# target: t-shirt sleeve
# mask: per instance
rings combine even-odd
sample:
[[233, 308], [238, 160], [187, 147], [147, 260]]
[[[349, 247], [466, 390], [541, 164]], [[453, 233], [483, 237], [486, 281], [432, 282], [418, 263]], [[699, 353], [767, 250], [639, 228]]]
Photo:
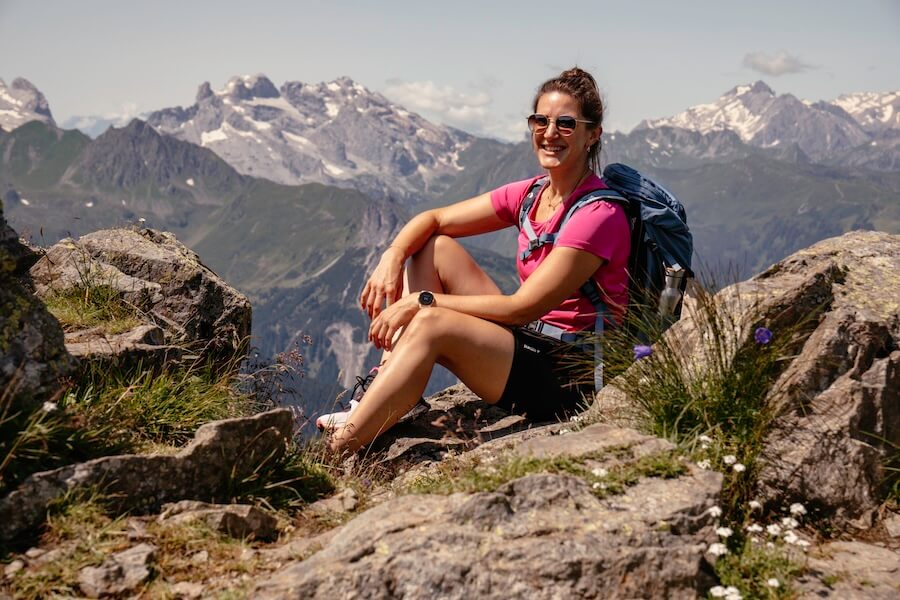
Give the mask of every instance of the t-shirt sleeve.
[[526, 192], [537, 179], [537, 177], [528, 179], [507, 184], [491, 192], [491, 202], [497, 216], [506, 223], [513, 225], [518, 225], [518, 214], [521, 203]]
[[599, 200], [582, 207], [575, 212], [563, 228], [556, 242], [556, 246], [569, 247], [586, 251], [608, 261], [621, 252], [627, 252], [630, 247], [630, 230], [628, 221], [623, 208], [619, 205]]

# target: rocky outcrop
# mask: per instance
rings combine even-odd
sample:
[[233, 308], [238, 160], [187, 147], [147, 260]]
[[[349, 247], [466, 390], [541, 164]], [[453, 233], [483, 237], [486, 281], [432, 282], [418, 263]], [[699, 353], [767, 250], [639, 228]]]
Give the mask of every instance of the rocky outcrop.
[[880, 504], [886, 461], [900, 446], [900, 297], [894, 292], [900, 285], [900, 237], [874, 232], [856, 232], [824, 241], [783, 260], [754, 280], [764, 284], [793, 278], [806, 273], [838, 273], [823, 294], [829, 299], [824, 314], [796, 357], [775, 384], [767, 400], [781, 412], [767, 438], [758, 482], [763, 496], [771, 502], [801, 502], [838, 526], [853, 522], [858, 526], [869, 526], [872, 511]]
[[214, 501], [222, 499], [232, 483], [250, 475], [264, 462], [274, 460], [281, 455], [292, 432], [293, 417], [288, 409], [278, 409], [250, 417], [230, 419], [205, 424], [198, 429], [192, 442], [175, 455], [130, 455], [110, 456], [31, 475], [14, 491], [0, 500], [0, 541], [8, 542], [37, 527], [45, 516], [48, 504], [68, 491], [81, 487], [95, 486], [118, 499], [120, 510], [129, 510], [139, 513], [158, 510], [163, 503], [187, 499]]
[[16, 234], [7, 224], [0, 204], [0, 410], [4, 401], [15, 402], [26, 410], [31, 410], [60, 389], [59, 378], [71, 372], [75, 362], [66, 351], [63, 341], [63, 333], [57, 321], [34, 295], [16, 276], [30, 259], [31, 252], [20, 243]]
[[[256, 585], [252, 595], [261, 598], [329, 598], [364, 593], [367, 597], [440, 598], [562, 598], [652, 597], [695, 598], [714, 583], [704, 552], [715, 537], [714, 520], [707, 510], [717, 502], [722, 475], [685, 466], [685, 474], [674, 479], [641, 478], [621, 494], [605, 495], [600, 487], [574, 475], [538, 472], [506, 482], [493, 491], [444, 495], [429, 494], [396, 496], [361, 514], [319, 542], [323, 548], [307, 560], [292, 564]], [[563, 457], [584, 463], [597, 474], [672, 447], [667, 442], [615, 427], [596, 425], [577, 432], [561, 433], [557, 424], [500, 437], [454, 459], [465, 461], [476, 457], [482, 465], [511, 459], [547, 459]], [[436, 466], [423, 463], [407, 471], [402, 480], [408, 483], [427, 476]]]
[[55, 293], [88, 285], [107, 285], [118, 291], [124, 301], [138, 309], [152, 325], [158, 326], [165, 334], [162, 344], [148, 337], [143, 330], [112, 339], [100, 332], [92, 336], [83, 332], [75, 342], [80, 344], [75, 350], [83, 356], [87, 353], [105, 354], [113, 349], [141, 353], [136, 344], [156, 346], [181, 346], [208, 356], [229, 359], [244, 347], [250, 334], [251, 308], [248, 300], [201, 263], [199, 257], [168, 233], [151, 230], [112, 229], [91, 233], [77, 240], [66, 239], [53, 246], [30, 270], [37, 294], [45, 298]]
[[256, 506], [235, 504], [223, 505], [187, 500], [165, 505], [158, 519], [162, 523], [187, 523], [197, 521], [205, 523], [211, 530], [240, 539], [271, 540], [277, 533], [277, 519]]
[[158, 549], [154, 546], [149, 544], [141, 544], [126, 550], [113, 554], [98, 567], [84, 567], [79, 574], [79, 582], [81, 591], [89, 598], [96, 598], [114, 596], [121, 596], [133, 590], [150, 578], [152, 566]]

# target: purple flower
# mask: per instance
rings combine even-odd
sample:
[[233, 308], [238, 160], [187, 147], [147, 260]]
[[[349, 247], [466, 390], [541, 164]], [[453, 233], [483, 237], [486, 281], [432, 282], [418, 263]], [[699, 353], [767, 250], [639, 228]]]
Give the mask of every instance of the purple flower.
[[652, 355], [652, 350], [651, 346], [645, 345], [635, 345], [633, 349], [634, 355], [634, 360], [639, 360], [648, 357]]
[[754, 337], [757, 344], [764, 345], [768, 344], [772, 340], [773, 336], [772, 331], [764, 327], [758, 327], [755, 332]]

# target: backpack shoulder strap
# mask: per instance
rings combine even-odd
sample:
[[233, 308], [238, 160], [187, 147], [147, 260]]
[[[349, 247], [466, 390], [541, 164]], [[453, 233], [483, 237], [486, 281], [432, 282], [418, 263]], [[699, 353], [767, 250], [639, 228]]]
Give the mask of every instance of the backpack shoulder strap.
[[521, 260], [525, 260], [534, 250], [546, 244], [554, 242], [556, 234], [545, 233], [540, 236], [537, 235], [528, 217], [531, 209], [548, 179], [547, 177], [541, 177], [534, 182], [528, 190], [520, 207], [518, 218], [519, 220], [519, 229], [525, 233], [528, 240], [528, 246], [520, 255]]

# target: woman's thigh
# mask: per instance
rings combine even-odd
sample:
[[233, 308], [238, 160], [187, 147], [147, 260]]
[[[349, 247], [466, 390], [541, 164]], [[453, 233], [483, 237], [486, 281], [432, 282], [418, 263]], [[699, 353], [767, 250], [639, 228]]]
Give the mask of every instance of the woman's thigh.
[[495, 402], [501, 397], [512, 366], [514, 351], [514, 338], [511, 329], [477, 317], [437, 307], [421, 310], [412, 322], [403, 343], [413, 346], [419, 343], [429, 346], [434, 361], [449, 369], [478, 396], [489, 402]]
[[502, 294], [501, 290], [460, 243], [449, 236], [440, 235], [432, 237], [429, 241], [409, 262], [406, 272], [408, 283], [407, 287], [410, 292], [425, 289], [459, 295]]

